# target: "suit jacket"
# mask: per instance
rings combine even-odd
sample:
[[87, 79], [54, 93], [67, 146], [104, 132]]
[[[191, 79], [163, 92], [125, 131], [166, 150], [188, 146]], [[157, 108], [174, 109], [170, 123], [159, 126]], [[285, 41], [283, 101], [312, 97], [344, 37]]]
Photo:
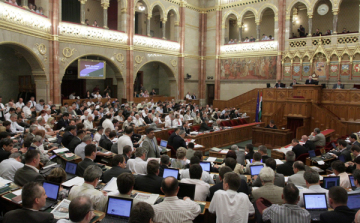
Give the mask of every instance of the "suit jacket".
[[75, 136], [68, 131], [66, 131], [63, 136], [62, 139], [61, 143], [65, 146], [64, 147], [68, 148], [69, 145], [72, 140]]
[[305, 144], [303, 146], [309, 150], [315, 150], [316, 148], [315, 144], [313, 144], [315, 143], [309, 140], [307, 140]]
[[300, 156], [301, 154], [308, 153], [308, 149], [304, 147], [299, 144], [295, 146], [292, 148], [293, 153], [294, 152], [296, 156], [296, 158]]
[[69, 124], [67, 120], [65, 120], [62, 118], [60, 118], [56, 125], [57, 125], [57, 129], [61, 129], [62, 127], [66, 128]]
[[200, 126], [199, 132], [200, 130], [200, 132], [205, 131], [212, 130], [212, 128], [208, 126], [205, 122], [202, 122]]
[[163, 178], [156, 175], [150, 174], [146, 174], [148, 175], [137, 175], [136, 179], [135, 177], [135, 182], [134, 189], [151, 193], [159, 194], [163, 194], [160, 189]]
[[[294, 84], [295, 83], [290, 83], [291, 88]], [[295, 85], [298, 84], [297, 82]]]
[[7, 212], [4, 217], [3, 222], [4, 223], [22, 223], [27, 222], [46, 223], [51, 223], [59, 221], [56, 219], [54, 219], [54, 215], [52, 213], [37, 211], [33, 211], [28, 209], [22, 208], [23, 209], [18, 209]]
[[306, 183], [304, 178], [303, 175], [305, 171], [298, 171], [297, 173], [292, 175], [288, 177], [288, 183], [292, 183], [299, 186], [306, 187]]
[[[143, 148], [147, 151], [147, 155], [146, 158], [152, 157], [156, 158], [160, 158], [160, 154], [157, 143], [156, 138], [157, 137], [153, 137], [153, 139], [151, 139], [146, 136], [142, 144], [142, 148]], [[155, 145], [155, 149], [154, 147]]]
[[[284, 187], [285, 185], [285, 179], [283, 174], [275, 173], [274, 185], [280, 187]], [[260, 177], [259, 176], [256, 178], [257, 179], [253, 181], [252, 186], [255, 187], [261, 187], [262, 185]]]
[[76, 146], [80, 144], [81, 143], [81, 139], [77, 137], [73, 137], [73, 138], [70, 142], [67, 147], [73, 154], [75, 151]]
[[[210, 187], [210, 193], [208, 197], [207, 196], [207, 201], [211, 201], [213, 196], [215, 192], [219, 190], [223, 190], [223, 183], [222, 181]], [[249, 195], [249, 189], [247, 184], [245, 180], [241, 179], [241, 183], [239, 189], [237, 190], [238, 194], [240, 192], [247, 194], [245, 195]]]
[[24, 166], [24, 167], [17, 170], [14, 176], [14, 183], [20, 186], [24, 186], [26, 183], [31, 182], [38, 182], [42, 184], [45, 180], [43, 176], [38, 173], [33, 169], [32, 168], [25, 165]]
[[282, 83], [278, 84], [280, 83], [276, 83], [274, 87], [277, 88], [281, 87]]
[[248, 160], [253, 159], [254, 152], [249, 152], [249, 153], [245, 155], [245, 159], [250, 159]]
[[77, 115], [83, 115], [83, 111], [81, 109], [77, 109], [75, 110]]
[[34, 137], [34, 135], [30, 133], [28, 133], [25, 138], [24, 141], [24, 147], [29, 147], [31, 144]]
[[332, 153], [336, 154], [338, 156], [343, 155], [345, 157], [345, 161], [347, 162], [352, 160], [351, 155], [351, 146], [347, 146], [347, 148], [345, 148], [342, 152], [338, 151], [332, 151]]
[[0, 148], [0, 162], [6, 159], [8, 159], [11, 154], [10, 152], [6, 151], [2, 148]]
[[115, 166], [103, 173], [102, 177], [102, 181], [105, 183], [109, 182], [113, 177], [118, 177], [120, 174], [125, 173], [130, 173], [132, 172], [128, 169], [125, 169], [118, 166]]
[[309, 140], [314, 142], [315, 146], [325, 146], [326, 142], [326, 140], [325, 136], [321, 133], [318, 134], [314, 136], [309, 136]]
[[147, 116], [144, 118], [144, 120], [146, 124], [150, 124], [154, 122]]
[[109, 151], [111, 151], [111, 148], [113, 144], [110, 139], [109, 139], [104, 135], [103, 134], [99, 142], [99, 146]]
[[278, 165], [276, 169], [276, 171], [277, 173], [282, 174], [285, 176], [290, 176], [294, 174], [292, 166], [294, 162], [292, 161], [288, 161], [284, 162], [284, 164]]
[[170, 109], [165, 107], [163, 109], [163, 113], [169, 113]]
[[168, 140], [168, 145], [173, 146], [172, 143], [173, 145], [173, 140], [175, 136], [177, 136], [174, 131], [169, 137]]
[[157, 176], [163, 177], [163, 173], [165, 168], [169, 168], [169, 166], [167, 165], [160, 165], [159, 170], [159, 175]]
[[173, 140], [173, 144], [172, 146], [176, 151], [179, 147], [183, 147], [185, 148], [187, 147], [186, 144], [185, 140], [181, 137], [177, 135], [178, 136], [175, 136]]
[[264, 163], [265, 164], [267, 159], [270, 158], [266, 155], [262, 156], [262, 163]]
[[[333, 89], [337, 89], [338, 88], [338, 84], [334, 84], [333, 87]], [[340, 89], [344, 89], [344, 85], [342, 84], [340, 84]]]
[[349, 209], [347, 206], [339, 206], [334, 209], [334, 211], [330, 211], [322, 213], [320, 216], [320, 220], [321, 222], [332, 223], [340, 223], [338, 222], [347, 223], [352, 223], [355, 217], [356, 211], [354, 210]]
[[310, 83], [309, 79], [307, 79], [305, 83], [306, 84], [316, 84], [317, 86], [318, 82], [314, 80], [313, 81], [312, 79]]
[[275, 186], [274, 184], [270, 183], [265, 183], [263, 186], [257, 189], [252, 192], [254, 201], [255, 201], [259, 198], [262, 197], [268, 200], [272, 203], [281, 205], [284, 202], [282, 198], [283, 190], [283, 188], [281, 187]]
[[230, 116], [228, 115], [224, 115], [226, 114], [222, 115], [221, 114], [220, 119], [230, 119]]
[[92, 160], [88, 158], [84, 158], [84, 160], [82, 160], [79, 164], [78, 162], [76, 173], [77, 176], [83, 177], [84, 172], [87, 167], [91, 165], [96, 165], [96, 163], [92, 161]]

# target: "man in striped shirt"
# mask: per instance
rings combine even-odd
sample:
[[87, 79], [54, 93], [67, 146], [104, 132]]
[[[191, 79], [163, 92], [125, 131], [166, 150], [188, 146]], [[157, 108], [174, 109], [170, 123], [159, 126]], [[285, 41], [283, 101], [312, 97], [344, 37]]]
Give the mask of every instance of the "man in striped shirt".
[[263, 220], [266, 221], [270, 220], [271, 222], [284, 223], [289, 223], [287, 222], [296, 223], [311, 223], [311, 215], [307, 210], [300, 208], [297, 204], [299, 200], [299, 191], [297, 187], [292, 183], [288, 183], [284, 188], [282, 197], [284, 201], [283, 205], [274, 204], [263, 211], [262, 216]]
[[173, 177], [168, 177], [163, 180], [161, 186], [161, 190], [165, 195], [164, 201], [159, 204], [153, 206], [154, 212], [155, 210], [155, 215], [154, 222], [168, 223], [185, 222], [192, 222], [200, 213], [201, 209], [199, 204], [193, 201], [189, 197], [185, 197], [182, 199], [178, 199], [177, 195], [179, 188], [178, 180]]

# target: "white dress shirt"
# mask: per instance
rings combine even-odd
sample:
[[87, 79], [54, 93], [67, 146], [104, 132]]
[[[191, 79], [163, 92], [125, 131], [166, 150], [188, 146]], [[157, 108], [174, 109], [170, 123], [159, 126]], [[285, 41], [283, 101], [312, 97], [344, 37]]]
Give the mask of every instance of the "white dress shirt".
[[[201, 180], [202, 180], [207, 183], [210, 184], [214, 184], [214, 180], [213, 179], [209, 173], [205, 171], [203, 171], [202, 174]], [[190, 178], [189, 169], [185, 169], [180, 171], [180, 179], [189, 178]]]
[[109, 128], [111, 129], [112, 130], [110, 131], [115, 130], [115, 128], [111, 120], [109, 119], [105, 119], [102, 124], [102, 127], [104, 128], [104, 132], [107, 128]]
[[9, 111], [8, 113], [5, 114], [4, 117], [6, 121], [10, 121], [11, 123], [11, 118], [10, 120], [11, 115]]
[[127, 167], [131, 172], [139, 174], [147, 174], [147, 162], [143, 160], [139, 157], [134, 158], [136, 159], [128, 159], [127, 163]]
[[0, 104], [0, 111], [2, 108], [3, 109], [2, 113], [1, 110], [0, 112], [0, 117], [2, 117], [2, 114], [5, 113], [6, 108], [5, 107], [1, 102]]
[[31, 101], [30, 99], [31, 105], [31, 107], [35, 107], [37, 103], [35, 101]]
[[197, 179], [193, 179], [185, 178], [187, 179], [182, 179], [181, 182], [184, 183], [191, 184], [195, 184], [196, 186], [195, 191], [195, 195], [194, 200], [201, 201], [206, 201], [206, 199], [210, 192], [209, 190], [210, 186], [209, 184], [204, 182], [204, 181]]
[[154, 124], [156, 121], [159, 121], [159, 123], [162, 123], [161, 119], [159, 118], [161, 117], [154, 117], [153, 120]]
[[172, 123], [173, 126], [175, 127], [182, 126], [182, 121], [179, 119], [174, 119]]
[[303, 194], [306, 193], [326, 193], [326, 198], [329, 206], [328, 196], [328, 192], [329, 192], [327, 189], [323, 188], [319, 185], [314, 185], [310, 186], [310, 187], [306, 189], [300, 190], [300, 195], [299, 193], [300, 199], [298, 203], [298, 204], [300, 207], [304, 207], [304, 203]]
[[85, 196], [89, 197], [92, 202], [94, 209], [100, 211], [104, 212], [108, 198], [108, 197], [104, 195], [101, 191], [95, 189], [94, 186], [86, 183], [84, 183], [80, 186], [74, 186], [70, 191], [68, 198], [70, 201], [79, 196]]
[[83, 124], [84, 124], [84, 128], [87, 129], [93, 129], [94, 127], [93, 126], [93, 122], [88, 121], [90, 120], [85, 120]]
[[351, 186], [351, 184], [347, 173], [345, 172], [341, 173], [337, 176], [340, 176], [340, 186], [344, 188], [350, 188]]
[[22, 103], [18, 102], [14, 105], [17, 107], [18, 107], [22, 108], [24, 105], [23, 101]]
[[156, 205], [152, 205], [155, 214], [154, 222], [171, 223], [176, 222], [191, 222], [198, 216], [201, 211], [200, 205], [189, 198], [185, 200], [179, 199], [176, 195], [171, 197], [165, 197], [163, 202]]
[[162, 107], [158, 107], [154, 110], [157, 110], [155, 111], [161, 114], [163, 114], [163, 109], [160, 108]]
[[10, 131], [14, 133], [20, 133], [24, 131], [24, 128], [17, 124], [17, 122], [11, 122]]
[[144, 125], [145, 122], [144, 121], [140, 116], [139, 119], [136, 119], [136, 118], [132, 121], [135, 125], [137, 127], [143, 125]]
[[0, 177], [5, 178], [3, 179], [14, 181], [14, 176], [17, 170], [23, 167], [24, 165], [23, 163], [19, 162], [16, 159], [12, 158], [11, 158], [3, 160], [0, 164]]
[[98, 143], [99, 143], [100, 139], [101, 139], [101, 135], [97, 132], [96, 133], [94, 136], [93, 140]]
[[124, 135], [119, 138], [118, 141], [118, 154], [123, 154], [123, 148], [127, 145], [131, 146], [133, 152], [133, 144], [131, 138], [127, 135], [124, 134]]
[[88, 145], [84, 142], [81, 142], [80, 144], [76, 146], [75, 150], [75, 154], [81, 157], [82, 160], [84, 160], [85, 156], [85, 146]]
[[24, 113], [26, 118], [30, 118], [32, 115], [30, 108], [26, 106], [24, 106], [22, 110], [23, 110]]
[[171, 120], [171, 119], [167, 121], [165, 121], [165, 128], [177, 127], [177, 125], [174, 126], [172, 121]]
[[209, 209], [208, 209], [210, 213], [216, 213], [216, 222], [219, 223], [225, 222], [228, 223], [236, 222], [237, 223], [247, 223], [249, 214], [254, 214], [255, 210], [253, 205], [250, 201], [247, 195], [241, 192], [239, 193], [230, 189], [226, 191], [222, 190], [219, 190], [215, 192], [210, 205]]
[[43, 105], [39, 104], [36, 104], [35, 106], [37, 112], [38, 110], [38, 112], [43, 110]]

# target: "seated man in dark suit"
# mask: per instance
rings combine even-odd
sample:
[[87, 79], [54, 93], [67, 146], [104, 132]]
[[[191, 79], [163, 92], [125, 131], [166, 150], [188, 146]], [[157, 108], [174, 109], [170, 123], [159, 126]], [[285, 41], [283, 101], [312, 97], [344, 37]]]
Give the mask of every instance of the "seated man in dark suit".
[[334, 186], [329, 189], [329, 206], [335, 210], [331, 211], [325, 212], [320, 215], [320, 220], [321, 222], [332, 223], [337, 223], [341, 222], [345, 223], [349, 223], [353, 222], [355, 217], [356, 211], [354, 210], [349, 209], [347, 205], [348, 195], [347, 191], [343, 188], [339, 186]]
[[332, 149], [330, 152], [334, 157], [338, 158], [340, 155], [344, 156], [346, 162], [350, 161], [352, 160], [351, 155], [351, 146], [348, 146], [347, 142], [345, 140], [341, 140], [341, 138], [338, 142], [338, 150]]
[[67, 129], [66, 130], [64, 134], [61, 142], [64, 147], [68, 148], [69, 144], [71, 141], [76, 135], [76, 126], [69, 126], [65, 128]]
[[68, 113], [64, 113], [62, 117], [63, 118], [60, 118], [56, 125], [57, 125], [57, 129], [61, 129], [63, 127], [65, 128], [69, 126], [69, 115]]
[[180, 130], [180, 128], [178, 128], [169, 136], [168, 141], [168, 145], [173, 146], [173, 140], [178, 134]]
[[188, 121], [184, 121], [182, 124], [182, 125], [181, 129], [185, 131], [186, 135], [190, 134], [190, 130], [191, 132]]
[[292, 151], [288, 151], [285, 155], [285, 160], [287, 161], [283, 163], [285, 164], [281, 164], [277, 166], [276, 171], [277, 173], [282, 174], [285, 176], [290, 176], [294, 174], [293, 168], [293, 164], [295, 160], [296, 157], [294, 152]]
[[129, 145], [127, 145], [123, 147], [123, 154], [122, 154], [124, 157], [126, 161], [126, 162], [131, 158], [132, 154], [132, 147]]
[[171, 163], [170, 159], [168, 155], [162, 155], [160, 160], [159, 175], [157, 176], [163, 177], [164, 168], [170, 168], [168, 167], [172, 164]]
[[270, 120], [270, 122], [265, 128], [277, 129], [277, 127], [274, 122], [274, 120]]
[[4, 160], [9, 158], [9, 156], [13, 153], [18, 152], [18, 149], [14, 148], [13, 147], [13, 142], [12, 140], [8, 138], [3, 138], [5, 139], [1, 139], [0, 144], [0, 162]]
[[186, 134], [184, 130], [180, 130], [179, 133], [179, 135], [175, 136], [173, 140], [173, 144], [172, 146], [176, 151], [179, 147], [183, 147], [186, 148], [186, 143], [184, 139], [185, 135]]
[[294, 78], [292, 83], [290, 83], [290, 87], [291, 87], [298, 84], [296, 78], [295, 80]]
[[25, 163], [24, 167], [17, 170], [14, 177], [14, 183], [18, 185], [19, 186], [24, 186], [26, 183], [31, 182], [36, 182], [43, 183], [45, 180], [43, 176], [39, 174], [39, 170], [37, 169], [39, 165], [40, 159], [40, 154], [38, 150], [30, 150], [26, 152], [25, 157]]
[[316, 84], [317, 86], [318, 82], [314, 80], [313, 80], [311, 75], [310, 74], [309, 79], [306, 80], [305, 84]]
[[337, 84], [335, 84], [333, 85], [333, 89], [344, 89], [344, 85], [340, 83], [342, 82], [339, 80], [338, 80]]
[[205, 120], [201, 123], [199, 131], [201, 132], [206, 131], [213, 130], [213, 128], [209, 127], [208, 124], [208, 119], [206, 118], [207, 119], [203, 119]]
[[75, 151], [76, 146], [80, 144], [82, 141], [82, 140], [86, 133], [84, 130], [81, 130], [77, 131], [77, 133], [75, 137], [73, 137], [73, 138], [68, 145], [67, 149], [68, 148], [73, 154]]
[[283, 86], [283, 85], [280, 80], [278, 80], [274, 87], [277, 88], [282, 88]]
[[111, 148], [113, 144], [111, 140], [116, 136], [116, 132], [112, 132], [108, 127], [105, 131], [105, 133], [101, 138], [99, 142], [99, 146], [109, 151], [111, 151]]
[[46, 203], [46, 197], [45, 189], [37, 182], [29, 182], [23, 186], [21, 194], [22, 200], [22, 208], [10, 211], [5, 214], [3, 221], [3, 223], [20, 223], [24, 222], [49, 223], [57, 222], [59, 220], [55, 219], [53, 213], [39, 211]]
[[309, 140], [308, 141], [308, 137], [307, 135], [303, 135], [302, 137], [302, 141], [304, 142], [303, 146], [309, 150], [315, 150], [316, 148], [315, 143]]
[[112, 168], [103, 173], [102, 177], [102, 181], [105, 183], [109, 182], [113, 177], [117, 177], [122, 173], [130, 173], [132, 172], [128, 169], [126, 169], [126, 164], [125, 157], [122, 155], [116, 155], [112, 158], [111, 162], [112, 164]]
[[303, 154], [306, 153], [308, 153], [308, 149], [300, 145], [298, 140], [295, 137], [292, 141], [292, 146], [293, 146], [292, 150], [295, 154], [297, 158], [298, 157]]
[[222, 115], [221, 114], [220, 119], [230, 119], [230, 113], [231, 112], [227, 111]]
[[[211, 201], [212, 198], [215, 192], [219, 190], [223, 190], [223, 181], [225, 173], [232, 172], [233, 172], [231, 168], [227, 166], [223, 166], [225, 167], [221, 167], [219, 171], [219, 176], [220, 182], [216, 183], [214, 186], [210, 187], [210, 192], [208, 198], [207, 196], [207, 201]], [[243, 179], [241, 179], [241, 183], [239, 189], [237, 190], [238, 194], [240, 192], [246, 193], [244, 194], [249, 195], [249, 189], [247, 184], [245, 180]]]
[[160, 189], [163, 178], [158, 176], [159, 172], [159, 163], [155, 160], [150, 160], [147, 164], [147, 175], [138, 175], [135, 180], [135, 182], [134, 189], [151, 193], [159, 194], [163, 194]]
[[96, 151], [97, 153], [96, 147], [97, 146], [93, 144], [89, 144], [85, 146], [85, 156], [84, 160], [83, 160], [79, 163], [78, 164], [76, 172], [77, 177], [78, 176], [83, 177], [84, 172], [87, 167], [91, 165], [96, 165], [96, 163], [94, 161], [96, 157]]

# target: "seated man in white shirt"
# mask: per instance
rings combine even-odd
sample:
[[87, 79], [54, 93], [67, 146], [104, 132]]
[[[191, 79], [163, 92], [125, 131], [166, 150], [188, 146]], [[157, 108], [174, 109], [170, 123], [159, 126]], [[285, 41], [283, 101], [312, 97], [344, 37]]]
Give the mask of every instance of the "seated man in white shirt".
[[135, 125], [137, 127], [144, 125], [146, 125], [145, 121], [143, 121], [145, 120], [141, 118], [139, 114], [136, 114], [135, 117], [136, 118], [132, 121]]
[[24, 165], [25, 164], [21, 163], [21, 154], [17, 152], [11, 154], [8, 159], [3, 160], [0, 164], [0, 177], [5, 178], [3, 179], [14, 181], [14, 176], [17, 170], [23, 167]]
[[269, 40], [269, 36], [268, 38], [264, 33], [262, 36], [262, 39], [260, 40]]
[[31, 118], [32, 114], [32, 110], [33, 110], [31, 107], [31, 103], [30, 101], [26, 103], [26, 107], [25, 105], [22, 110], [23, 110], [24, 113], [26, 118], [28, 119]]
[[[208, 172], [204, 171], [203, 170], [201, 180], [209, 184], [214, 184], [214, 180], [213, 179]], [[183, 169], [185, 170], [180, 171], [180, 179], [189, 178], [190, 178], [190, 173], [189, 169]], [[192, 156], [190, 160], [190, 166], [192, 165], [199, 164], [201, 160], [200, 159], [200, 158], [196, 156]]]
[[17, 107], [23, 108], [22, 107], [26, 105], [23, 103], [23, 98], [19, 98], [18, 102], [14, 105]]
[[93, 124], [92, 120], [93, 122], [93, 118], [92, 115], [88, 115], [87, 117], [87, 121], [86, 119], [83, 124], [84, 124], [84, 128], [87, 130], [90, 130], [94, 128]]
[[183, 183], [194, 184], [196, 185], [195, 192], [195, 197], [194, 199], [198, 201], [206, 201], [206, 199], [210, 192], [209, 189], [210, 189], [210, 185], [207, 183], [201, 180], [202, 175], [203, 171], [201, 166], [198, 164], [192, 164], [190, 167], [189, 171], [190, 175], [190, 180], [189, 178], [183, 179], [180, 181]]
[[[191, 92], [187, 92], [186, 97], [185, 95], [186, 99], [191, 100], [192, 99], [190, 93]], [[231, 41], [232, 41], [232, 40], [231, 39]]]
[[161, 186], [161, 190], [165, 195], [164, 201], [159, 204], [153, 206], [154, 212], [155, 210], [155, 215], [154, 222], [172, 223], [173, 222], [192, 222], [199, 214], [201, 210], [200, 206], [196, 202], [192, 201], [189, 197], [184, 197], [183, 199], [179, 199], [177, 196], [179, 189], [179, 185], [178, 180], [173, 177], [168, 177], [162, 180]]
[[6, 121], [11, 121], [10, 117], [11, 117], [12, 114], [15, 114], [15, 110], [16, 112], [15, 108], [10, 108], [8, 112], [8, 114], [7, 112], [4, 116]]
[[304, 203], [303, 196], [304, 193], [326, 193], [326, 198], [329, 205], [329, 199], [328, 195], [329, 191], [326, 189], [321, 187], [320, 184], [320, 180], [319, 173], [314, 170], [309, 168], [309, 170], [305, 171], [304, 175], [303, 175], [306, 182], [306, 189], [300, 190], [300, 199], [298, 203], [298, 204], [300, 207], [304, 207]]
[[39, 103], [38, 102], [35, 106], [37, 112], [39, 112], [43, 110], [44, 109], [44, 105], [45, 103], [43, 99], [41, 99], [40, 98]]
[[18, 125], [17, 120], [17, 114], [12, 114], [10, 118], [11, 120], [11, 124], [10, 131], [13, 133], [20, 133], [24, 132], [24, 128], [22, 126]]
[[247, 223], [249, 214], [254, 214], [255, 210], [253, 205], [246, 194], [241, 192], [239, 194], [237, 191], [241, 184], [241, 180], [239, 175], [233, 172], [225, 173], [223, 181], [223, 190], [219, 190], [215, 192], [210, 205], [209, 210], [210, 213], [216, 213], [216, 223], [227, 222], [242, 222]]
[[170, 120], [169, 118], [166, 122], [165, 120], [165, 128], [167, 128], [178, 127], [173, 125], [174, 118], [173, 114], [169, 114]]
[[147, 162], [145, 161], [146, 157], [146, 150], [141, 147], [138, 147], [135, 152], [136, 159], [129, 159], [127, 162], [127, 168], [132, 172], [138, 174], [147, 174]]

